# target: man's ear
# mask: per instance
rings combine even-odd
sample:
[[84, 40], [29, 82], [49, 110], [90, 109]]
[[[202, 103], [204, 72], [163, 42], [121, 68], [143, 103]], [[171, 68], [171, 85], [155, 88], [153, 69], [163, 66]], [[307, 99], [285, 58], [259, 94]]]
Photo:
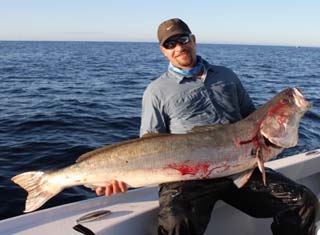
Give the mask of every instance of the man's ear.
[[160, 50], [165, 57], [167, 57], [167, 53], [165, 52], [167, 52], [165, 48], [161, 46], [160, 45]]
[[165, 49], [166, 48], [164, 48], [160, 45], [159, 44], [160, 50], [163, 54]]
[[195, 44], [196, 42], [196, 38], [194, 34], [192, 34], [191, 36], [191, 40], [192, 39]]

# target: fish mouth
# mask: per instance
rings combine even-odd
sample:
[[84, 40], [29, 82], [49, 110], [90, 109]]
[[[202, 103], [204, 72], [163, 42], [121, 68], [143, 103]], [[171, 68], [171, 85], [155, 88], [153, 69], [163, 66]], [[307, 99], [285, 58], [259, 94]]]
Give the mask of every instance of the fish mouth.
[[299, 88], [295, 87], [294, 89], [293, 87], [293, 95], [295, 98], [296, 105], [304, 111], [305, 111], [312, 107], [311, 103], [306, 100], [305, 99]]

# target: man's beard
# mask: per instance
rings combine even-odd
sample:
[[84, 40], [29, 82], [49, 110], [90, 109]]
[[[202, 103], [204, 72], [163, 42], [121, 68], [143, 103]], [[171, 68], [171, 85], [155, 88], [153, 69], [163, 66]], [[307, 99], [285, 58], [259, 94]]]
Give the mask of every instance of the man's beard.
[[185, 50], [185, 51], [180, 52], [178, 56], [176, 58], [177, 63], [181, 66], [186, 67], [193, 67], [195, 63], [194, 58], [193, 60], [192, 54], [188, 51]]

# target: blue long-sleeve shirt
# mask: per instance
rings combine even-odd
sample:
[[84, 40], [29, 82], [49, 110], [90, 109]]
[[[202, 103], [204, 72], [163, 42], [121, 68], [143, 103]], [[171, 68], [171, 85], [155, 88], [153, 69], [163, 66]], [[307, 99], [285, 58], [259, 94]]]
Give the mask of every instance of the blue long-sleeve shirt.
[[195, 126], [199, 126], [211, 124], [225, 124], [235, 122], [245, 117], [255, 110], [253, 103], [240, 81], [234, 72], [225, 67], [212, 65], [203, 60], [206, 73], [204, 79], [192, 77], [186, 77], [171, 70], [169, 70], [157, 79], [150, 83], [146, 89], [143, 96], [140, 135], [141, 136], [147, 133], [185, 133], [190, 130]]

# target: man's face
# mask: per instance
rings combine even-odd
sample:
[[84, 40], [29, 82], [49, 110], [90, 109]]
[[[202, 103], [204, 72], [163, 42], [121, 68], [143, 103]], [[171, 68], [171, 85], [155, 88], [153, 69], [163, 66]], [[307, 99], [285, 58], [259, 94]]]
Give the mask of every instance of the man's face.
[[197, 63], [196, 52], [195, 36], [193, 35], [178, 35], [168, 38], [165, 43], [160, 48], [162, 52], [174, 66], [175, 66], [182, 69], [189, 69], [193, 68], [196, 64]]

